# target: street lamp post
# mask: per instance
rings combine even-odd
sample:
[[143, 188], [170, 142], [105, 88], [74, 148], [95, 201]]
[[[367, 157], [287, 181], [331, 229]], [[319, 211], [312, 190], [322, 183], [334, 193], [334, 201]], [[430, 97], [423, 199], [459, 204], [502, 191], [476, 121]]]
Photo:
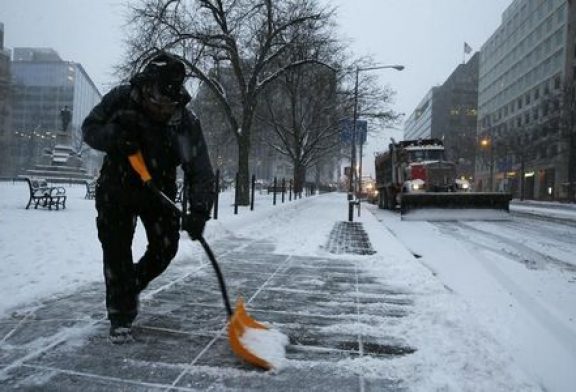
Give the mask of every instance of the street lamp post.
[[492, 192], [494, 191], [494, 167], [493, 140], [491, 136], [490, 137], [481, 139], [480, 143], [481, 147], [486, 148], [488, 148], [489, 158], [489, 178], [488, 176], [489, 184], [489, 191]]
[[[356, 67], [355, 74], [354, 101], [351, 146], [351, 154], [350, 177], [348, 197], [349, 206], [348, 207], [348, 220], [353, 223], [354, 193], [354, 178], [356, 159], [356, 134], [358, 111], [358, 95], [359, 73], [362, 71], [366, 71], [391, 68], [401, 72], [405, 67], [402, 65], [383, 65], [381, 66], [366, 67], [364, 68]], [[361, 191], [362, 181], [361, 177], [362, 175], [362, 167], [359, 166], [358, 171], [358, 181], [359, 191]], [[360, 198], [355, 202], [358, 206], [358, 216], [360, 216]], [[362, 155], [362, 141], [361, 139], [360, 152]], [[362, 161], [362, 157], [360, 154], [360, 165]]]

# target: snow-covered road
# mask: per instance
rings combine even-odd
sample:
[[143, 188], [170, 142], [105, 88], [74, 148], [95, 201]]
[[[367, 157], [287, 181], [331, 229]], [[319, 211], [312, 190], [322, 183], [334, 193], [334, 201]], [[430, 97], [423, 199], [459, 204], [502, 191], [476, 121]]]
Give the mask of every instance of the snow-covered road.
[[479, 320], [511, 354], [528, 373], [532, 374], [547, 391], [570, 391], [576, 384], [576, 329], [576, 260], [574, 256], [576, 249], [576, 229], [573, 224], [545, 221], [536, 216], [529, 217], [512, 215], [510, 221], [492, 222], [401, 222], [397, 214], [369, 207], [370, 211], [397, 236], [402, 243], [450, 289], [465, 299]]

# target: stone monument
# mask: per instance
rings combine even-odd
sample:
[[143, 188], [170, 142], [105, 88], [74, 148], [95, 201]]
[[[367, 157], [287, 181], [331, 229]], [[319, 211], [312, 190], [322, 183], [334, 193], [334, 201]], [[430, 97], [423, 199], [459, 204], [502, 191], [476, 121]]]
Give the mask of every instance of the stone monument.
[[81, 158], [77, 152], [73, 149], [73, 138], [71, 134], [68, 130], [72, 119], [72, 112], [68, 106], [64, 106], [60, 111], [61, 128], [56, 133], [56, 139], [53, 149], [46, 152], [44, 163], [36, 165], [31, 169], [26, 170], [25, 176], [32, 176], [41, 177], [55, 181], [81, 181], [91, 179], [92, 176], [87, 174], [86, 170], [82, 167], [83, 163]]

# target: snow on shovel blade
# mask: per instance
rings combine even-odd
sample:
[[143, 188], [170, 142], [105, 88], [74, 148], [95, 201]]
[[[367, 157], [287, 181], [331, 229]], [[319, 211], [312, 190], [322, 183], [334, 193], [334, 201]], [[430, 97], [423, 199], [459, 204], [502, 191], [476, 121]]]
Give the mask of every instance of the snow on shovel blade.
[[288, 343], [287, 336], [276, 330], [269, 329], [269, 327], [253, 319], [246, 311], [243, 300], [240, 296], [237, 301], [235, 310], [230, 319], [228, 334], [232, 350], [238, 356], [251, 364], [267, 370], [280, 368], [285, 359], [285, 347]]

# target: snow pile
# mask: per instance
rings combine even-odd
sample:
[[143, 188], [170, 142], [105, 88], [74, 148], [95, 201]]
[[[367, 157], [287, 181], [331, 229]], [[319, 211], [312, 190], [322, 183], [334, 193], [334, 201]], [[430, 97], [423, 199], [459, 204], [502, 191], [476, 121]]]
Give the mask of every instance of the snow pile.
[[276, 329], [266, 329], [246, 328], [240, 339], [241, 344], [249, 351], [253, 354], [269, 363], [273, 369], [278, 370], [282, 368], [286, 361], [285, 352], [285, 348], [289, 343], [288, 337]]

